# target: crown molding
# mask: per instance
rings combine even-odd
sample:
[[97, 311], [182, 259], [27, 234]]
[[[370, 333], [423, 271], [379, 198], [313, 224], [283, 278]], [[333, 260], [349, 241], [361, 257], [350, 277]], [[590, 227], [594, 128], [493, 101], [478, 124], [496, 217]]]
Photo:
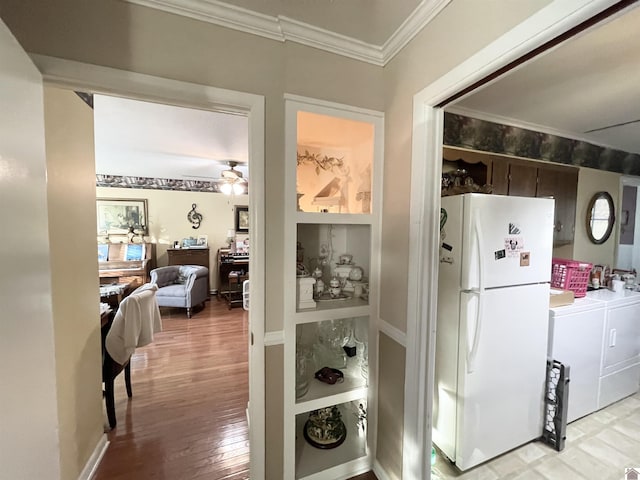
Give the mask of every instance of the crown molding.
[[382, 46], [383, 64], [384, 66], [392, 59], [429, 23], [452, 1], [450, 0], [423, 0], [407, 19], [401, 25]]
[[383, 56], [381, 47], [369, 44], [356, 39], [333, 32], [302, 22], [282, 16], [278, 17], [284, 35], [284, 39], [290, 41], [319, 49], [379, 66], [383, 66]]
[[382, 67], [395, 56], [402, 48], [448, 4], [452, 0], [423, 0], [413, 12], [382, 46], [374, 45], [283, 16], [274, 17], [215, 0], [123, 0], [129, 3], [143, 6], [187, 17], [281, 42], [290, 41]]

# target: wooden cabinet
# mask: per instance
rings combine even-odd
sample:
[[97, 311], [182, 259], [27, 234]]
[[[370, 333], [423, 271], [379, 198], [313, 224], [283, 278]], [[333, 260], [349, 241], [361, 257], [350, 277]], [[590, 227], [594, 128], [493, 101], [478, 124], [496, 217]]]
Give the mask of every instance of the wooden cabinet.
[[554, 231], [554, 246], [559, 246], [573, 243], [575, 230], [576, 212], [576, 205], [578, 178], [578, 169], [576, 168], [548, 165], [543, 165], [538, 168], [538, 181], [536, 197], [553, 197], [556, 203], [555, 208]]
[[218, 276], [218, 295], [226, 298], [231, 292], [229, 274], [232, 272], [240, 272], [241, 277], [247, 275], [249, 271], [249, 255], [243, 254], [232, 254], [228, 248], [220, 248], [217, 254]]
[[556, 203], [554, 225], [554, 247], [573, 243], [576, 217], [576, 203], [579, 168], [566, 166], [487, 153], [444, 147], [443, 154], [447, 168], [463, 168], [470, 174], [478, 185], [491, 184], [493, 194], [532, 197], [553, 197]]
[[203, 266], [209, 269], [209, 274], [207, 277], [207, 293], [210, 294], [210, 262], [209, 258], [210, 252], [210, 248], [194, 248], [190, 249], [167, 249], [168, 261], [168, 265], [196, 265]]

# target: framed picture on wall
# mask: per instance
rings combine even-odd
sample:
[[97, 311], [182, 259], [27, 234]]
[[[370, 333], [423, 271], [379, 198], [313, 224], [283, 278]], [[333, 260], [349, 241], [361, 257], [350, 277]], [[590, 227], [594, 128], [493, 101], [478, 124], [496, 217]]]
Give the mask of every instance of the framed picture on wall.
[[133, 233], [140, 234], [147, 234], [148, 219], [147, 216], [147, 199], [115, 199], [99, 198], [96, 200], [97, 220], [97, 231], [98, 235], [126, 235], [133, 227]]
[[249, 217], [248, 206], [243, 206], [235, 205], [235, 229], [236, 233], [249, 233]]

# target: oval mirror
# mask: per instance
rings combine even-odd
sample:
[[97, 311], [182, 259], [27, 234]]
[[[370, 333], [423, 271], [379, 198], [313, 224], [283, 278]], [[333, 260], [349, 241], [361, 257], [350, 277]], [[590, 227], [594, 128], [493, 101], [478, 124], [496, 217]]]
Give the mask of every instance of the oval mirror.
[[606, 192], [598, 192], [592, 197], [587, 210], [587, 216], [586, 221], [587, 233], [592, 243], [597, 244], [602, 244], [608, 239], [613, 229], [615, 219], [614, 210], [614, 205], [613, 200], [610, 194]]

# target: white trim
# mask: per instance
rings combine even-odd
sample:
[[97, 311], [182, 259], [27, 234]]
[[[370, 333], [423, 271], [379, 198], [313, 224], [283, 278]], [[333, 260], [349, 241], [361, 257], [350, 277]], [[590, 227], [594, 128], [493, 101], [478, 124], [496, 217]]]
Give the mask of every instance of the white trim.
[[428, 24], [452, 1], [450, 0], [423, 0], [403, 23], [382, 46], [382, 64], [385, 65], [391, 60]]
[[279, 331], [270, 331], [265, 333], [264, 338], [264, 346], [271, 346], [280, 345], [284, 344], [285, 338], [284, 329]]
[[384, 334], [392, 339], [397, 343], [401, 345], [406, 348], [406, 333], [382, 319], [378, 319], [378, 328], [379, 332]]
[[381, 47], [372, 45], [362, 41], [289, 18], [280, 15], [278, 18], [284, 34], [284, 39], [290, 41], [354, 59], [373, 64], [379, 66], [383, 66], [383, 56]]
[[391, 478], [386, 471], [381, 465], [376, 458], [374, 461], [373, 467], [373, 471], [376, 476], [379, 480], [391, 480]]
[[[249, 121], [249, 165], [253, 178], [264, 179], [265, 145], [265, 102], [262, 96], [185, 82], [39, 55], [30, 56], [41, 72], [46, 83], [68, 88], [183, 106], [246, 114]], [[250, 438], [250, 466], [253, 478], [264, 478], [265, 460], [265, 390], [264, 366], [265, 283], [265, 219], [264, 200], [265, 190], [264, 181], [253, 182], [249, 195], [252, 242], [250, 264], [253, 279], [259, 279], [250, 283], [251, 308], [249, 312], [249, 325], [254, 342], [250, 349], [249, 383], [250, 413], [252, 427], [249, 432]]]
[[[296, 278], [290, 273], [295, 271], [295, 249], [297, 235], [296, 224], [301, 219], [311, 220], [310, 216], [299, 215], [296, 208], [296, 182], [297, 112], [303, 111], [366, 122], [374, 125], [374, 151], [372, 185], [373, 196], [372, 213], [368, 218], [371, 238], [371, 252], [369, 278], [370, 305], [360, 314], [352, 316], [368, 316], [369, 340], [369, 384], [366, 388], [368, 404], [368, 454], [355, 462], [348, 462], [309, 477], [329, 476], [348, 469], [349, 476], [356, 474], [359, 467], [354, 470], [354, 466], [363, 463], [370, 469], [375, 456], [377, 423], [377, 326], [379, 298], [380, 255], [375, 253], [380, 251], [381, 195], [384, 143], [384, 113], [296, 95], [285, 94], [285, 207], [284, 276], [282, 280], [284, 288], [284, 377], [284, 412], [283, 478], [287, 480], [295, 478], [295, 433], [295, 373], [296, 325], [311, 319], [306, 313], [303, 318], [296, 310]], [[312, 321], [349, 317], [348, 308], [323, 311], [320, 317], [314, 317]], [[326, 224], [333, 223], [338, 214], [333, 217], [317, 217], [316, 223]], [[360, 225], [365, 224], [359, 221], [352, 223]], [[349, 223], [350, 218], [340, 223]]]
[[[435, 106], [481, 79], [614, 4], [617, 0], [554, 0], [545, 7], [432, 83], [414, 96], [412, 150], [412, 175], [410, 217], [410, 240], [408, 282], [407, 331], [403, 455], [403, 480], [422, 480], [430, 478], [430, 456], [435, 350], [435, 336], [437, 289], [440, 188], [442, 145], [443, 111]], [[430, 178], [431, 182], [422, 182], [423, 178]]]
[[384, 118], [384, 113], [377, 110], [373, 110], [349, 105], [338, 104], [334, 102], [313, 98], [311, 98], [293, 94], [286, 93], [282, 96], [286, 100], [300, 103], [305, 105], [305, 107], [312, 106], [324, 108], [333, 110], [337, 110], [348, 113], [352, 113], [358, 115], [371, 116], [380, 118]]
[[452, 0], [423, 0], [393, 34], [381, 45], [372, 44], [281, 15], [272, 16], [216, 0], [123, 0], [130, 3], [206, 22], [231, 29], [281, 42], [289, 41], [379, 66], [384, 66], [432, 20]]
[[99, 465], [110, 443], [107, 439], [107, 435], [103, 434], [100, 438], [88, 460], [78, 478], [78, 480], [91, 480], [94, 476]]

